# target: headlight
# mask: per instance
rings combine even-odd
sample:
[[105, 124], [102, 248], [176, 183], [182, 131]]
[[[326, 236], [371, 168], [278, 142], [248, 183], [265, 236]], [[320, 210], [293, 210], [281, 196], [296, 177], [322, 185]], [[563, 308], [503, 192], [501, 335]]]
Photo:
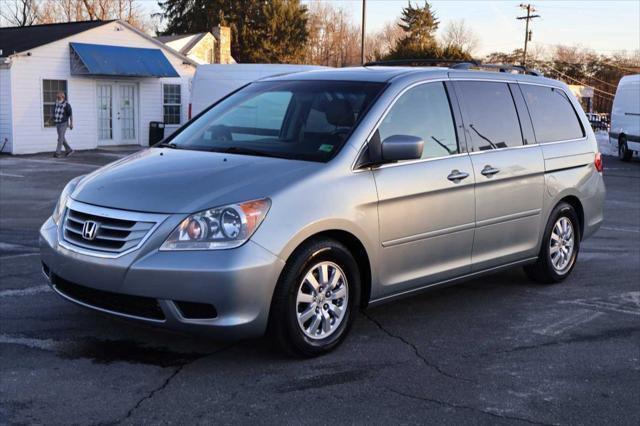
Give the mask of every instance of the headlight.
[[52, 218], [56, 225], [59, 225], [61, 217], [63, 216], [66, 205], [70, 195], [75, 189], [80, 181], [84, 176], [84, 175], [75, 178], [68, 182], [64, 188], [53, 211]]
[[235, 248], [245, 243], [260, 225], [269, 210], [271, 203], [269, 199], [263, 199], [228, 205], [206, 210], [192, 215], [183, 220], [162, 245], [159, 250], [206, 250]]

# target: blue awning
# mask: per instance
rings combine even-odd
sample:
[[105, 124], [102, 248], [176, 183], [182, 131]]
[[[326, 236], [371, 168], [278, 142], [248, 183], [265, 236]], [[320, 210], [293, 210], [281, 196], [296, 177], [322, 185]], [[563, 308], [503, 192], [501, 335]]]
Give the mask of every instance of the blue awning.
[[71, 75], [78, 75], [144, 77], [180, 77], [160, 49], [140, 48], [77, 43], [70, 43], [71, 51]]

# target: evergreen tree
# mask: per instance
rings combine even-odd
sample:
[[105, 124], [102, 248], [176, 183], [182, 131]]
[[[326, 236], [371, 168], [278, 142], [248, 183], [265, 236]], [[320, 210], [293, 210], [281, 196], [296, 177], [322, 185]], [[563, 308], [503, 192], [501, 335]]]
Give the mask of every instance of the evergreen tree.
[[239, 62], [298, 62], [302, 60], [304, 48], [308, 36], [307, 25], [307, 7], [300, 4], [300, 0], [163, 0], [159, 2], [163, 12], [163, 17], [169, 21], [163, 34], [168, 35], [209, 31], [217, 25], [230, 26], [232, 35], [231, 48], [233, 57]]
[[402, 21], [398, 25], [403, 29], [406, 34], [400, 43], [414, 49], [426, 49], [436, 45], [435, 33], [439, 26], [439, 22], [429, 3], [425, 0], [423, 8], [417, 5], [413, 6], [409, 0], [407, 7], [403, 8], [402, 15], [400, 19]]
[[468, 60], [472, 59], [470, 54], [455, 46], [450, 46], [442, 47], [438, 45], [435, 35], [439, 25], [439, 22], [430, 4], [426, 0], [424, 6], [414, 5], [409, 1], [407, 7], [403, 8], [401, 21], [398, 25], [404, 31], [404, 35], [397, 43], [385, 59], [445, 59]]

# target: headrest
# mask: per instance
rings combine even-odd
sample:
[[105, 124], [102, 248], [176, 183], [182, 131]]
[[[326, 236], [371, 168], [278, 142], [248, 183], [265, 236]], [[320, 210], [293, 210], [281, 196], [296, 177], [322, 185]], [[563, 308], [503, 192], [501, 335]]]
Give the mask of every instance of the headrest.
[[326, 112], [326, 117], [328, 122], [334, 126], [349, 127], [353, 126], [355, 122], [355, 114], [351, 103], [345, 99], [334, 99], [327, 105]]

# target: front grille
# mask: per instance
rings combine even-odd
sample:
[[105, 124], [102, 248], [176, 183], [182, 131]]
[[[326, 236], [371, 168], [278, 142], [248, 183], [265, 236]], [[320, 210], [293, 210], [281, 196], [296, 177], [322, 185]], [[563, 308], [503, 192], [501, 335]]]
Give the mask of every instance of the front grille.
[[76, 284], [54, 275], [53, 280], [54, 286], [57, 291], [73, 300], [80, 302], [89, 306], [114, 312], [152, 320], [165, 320], [165, 316], [156, 299], [146, 297], [127, 295], [94, 289]]
[[[116, 254], [122, 253], [126, 251], [137, 247], [154, 226], [155, 222], [145, 222], [120, 219], [96, 215], [69, 208], [66, 215], [63, 228], [63, 232], [64, 240], [73, 245], [90, 250]], [[94, 221], [97, 225], [97, 231], [93, 239], [85, 238], [83, 231], [84, 226], [87, 221]]]

